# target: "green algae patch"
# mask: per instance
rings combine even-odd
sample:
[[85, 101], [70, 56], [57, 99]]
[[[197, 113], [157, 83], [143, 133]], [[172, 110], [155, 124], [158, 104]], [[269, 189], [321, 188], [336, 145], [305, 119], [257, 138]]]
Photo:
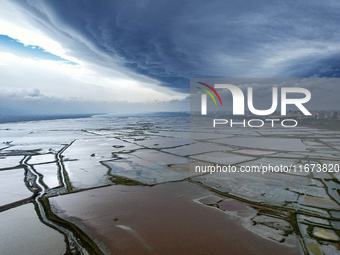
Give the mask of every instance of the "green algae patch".
[[313, 255], [322, 255], [322, 254], [317, 244], [315, 243], [311, 243], [311, 242], [307, 244], [307, 246], [309, 250], [312, 254]]
[[336, 235], [335, 232], [329, 229], [327, 229], [319, 227], [314, 227], [313, 231], [313, 235], [319, 238], [327, 240], [335, 241], [339, 241], [339, 236]]
[[115, 184], [119, 184], [129, 186], [148, 186], [147, 184], [141, 183], [141, 182], [130, 179], [123, 177], [113, 175], [108, 179]]

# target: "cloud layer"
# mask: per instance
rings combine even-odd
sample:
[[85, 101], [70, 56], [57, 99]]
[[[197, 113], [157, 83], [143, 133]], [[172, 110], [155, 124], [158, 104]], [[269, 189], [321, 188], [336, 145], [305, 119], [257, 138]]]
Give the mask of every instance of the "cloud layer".
[[[80, 97], [86, 97], [86, 93], [93, 94], [90, 88], [107, 91], [99, 94], [99, 98], [107, 94], [116, 100], [129, 100], [135, 95], [132, 101], [137, 102], [142, 97], [148, 98], [144, 102], [150, 102], [151, 98], [166, 101], [185, 99], [189, 90], [189, 77], [339, 77], [340, 35], [337, 31], [340, 23], [340, 3], [335, 0], [318, 1], [314, 0], [302, 1], [253, 1], [249, 0], [231, 1], [218, 0], [214, 1], [184, 1], [180, 0], [164, 1], [135, 0], [123, 1], [103, 0], [99, 1], [37, 0], [2, 1], [2, 13], [0, 17], [0, 32], [27, 44], [36, 45], [64, 59], [78, 63], [82, 69], [83, 74], [72, 78], [83, 84], [88, 92], [82, 92]], [[48, 90], [30, 85], [30, 87], [39, 89], [40, 93], [60, 93], [66, 90], [62, 87]], [[71, 92], [79, 85], [69, 87], [70, 96], [74, 96]], [[130, 90], [131, 98], [125, 95]], [[94, 80], [99, 77], [100, 82]]]
[[[161, 81], [163, 85], [185, 91], [188, 86], [187, 79], [194, 76], [273, 77], [322, 75], [324, 68], [330, 68], [328, 74], [339, 75], [334, 69], [338, 64], [333, 61], [340, 53], [338, 29], [340, 5], [337, 1], [286, 1], [282, 2], [264, 1], [198, 1], [132, 1], [73, 1], [61, 0], [59, 1], [17, 1], [18, 4], [32, 15], [38, 24], [56, 40], [65, 43], [64, 47], [71, 51], [76, 57], [90, 59], [104, 65], [122, 64], [133, 71]], [[308, 60], [309, 66], [305, 65]], [[328, 59], [331, 63], [327, 64]]]

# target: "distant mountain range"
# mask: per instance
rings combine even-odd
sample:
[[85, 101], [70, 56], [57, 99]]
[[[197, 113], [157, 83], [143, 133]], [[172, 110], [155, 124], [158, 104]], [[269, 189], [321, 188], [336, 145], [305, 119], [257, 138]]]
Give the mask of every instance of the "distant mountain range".
[[21, 112], [17, 111], [4, 107], [0, 107], [0, 123], [16, 122], [27, 121], [48, 120], [59, 119], [85, 118], [88, 117], [95, 115], [93, 114], [68, 114], [48, 115], [28, 114], [24, 112]]
[[0, 106], [0, 119], [3, 116], [17, 116], [22, 115], [20, 116], [26, 115], [26, 113], [21, 111], [22, 112], [15, 110], [14, 110], [10, 108], [2, 106]]

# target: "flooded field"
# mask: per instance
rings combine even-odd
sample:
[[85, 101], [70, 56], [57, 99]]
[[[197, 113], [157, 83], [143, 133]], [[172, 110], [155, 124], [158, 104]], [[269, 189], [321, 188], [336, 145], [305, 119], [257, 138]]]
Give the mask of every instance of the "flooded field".
[[[239, 172], [242, 167], [270, 165], [294, 165], [298, 168], [307, 164], [340, 164], [340, 132], [303, 127], [291, 129], [280, 128], [272, 129], [239, 128], [212, 130], [201, 128], [190, 128], [190, 117], [181, 115], [161, 116], [141, 116], [95, 116], [91, 118], [10, 123], [0, 125], [0, 191], [0, 235], [4, 241], [0, 249], [0, 254], [124, 254], [269, 254], [317, 254], [339, 254], [340, 189], [339, 172], [319, 171], [262, 172]], [[218, 172], [194, 172], [193, 165], [208, 166], [216, 164], [233, 166], [237, 171], [232, 173]]]
[[[114, 254], [227, 254], [264, 254], [269, 250], [278, 254], [300, 254], [298, 249], [294, 244], [293, 247], [277, 245], [273, 242], [259, 237], [246, 230], [239, 222], [235, 222], [221, 211], [211, 208], [200, 203], [195, 203], [194, 200], [211, 196], [211, 192], [185, 181], [158, 185], [151, 187], [142, 187], [138, 186], [130, 187], [120, 185], [100, 188], [63, 196], [54, 197], [50, 200], [58, 216], [68, 220], [76, 219], [80, 227], [90, 235], [98, 237]], [[237, 209], [243, 210], [246, 208], [234, 208], [233, 212]], [[223, 196], [218, 198], [223, 201]]]

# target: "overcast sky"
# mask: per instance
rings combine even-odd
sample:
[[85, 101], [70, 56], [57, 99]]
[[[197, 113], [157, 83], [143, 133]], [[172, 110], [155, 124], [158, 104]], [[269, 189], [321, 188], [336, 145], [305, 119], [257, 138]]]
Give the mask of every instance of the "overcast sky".
[[50, 113], [111, 112], [165, 110], [189, 110], [188, 98], [190, 91], [190, 77], [221, 77], [252, 78], [278, 77], [282, 78], [297, 77], [340, 77], [340, 35], [339, 31], [340, 17], [340, 2], [336, 0], [274, 1], [254, 0], [214, 1], [198, 0], [192, 1], [174, 0], [168, 1], [122, 0], [118, 1], [106, 0], [95, 1], [85, 0], [45, 0], [41, 1], [27, 0], [1, 0], [0, 5], [0, 108], [8, 108], [29, 113]]

